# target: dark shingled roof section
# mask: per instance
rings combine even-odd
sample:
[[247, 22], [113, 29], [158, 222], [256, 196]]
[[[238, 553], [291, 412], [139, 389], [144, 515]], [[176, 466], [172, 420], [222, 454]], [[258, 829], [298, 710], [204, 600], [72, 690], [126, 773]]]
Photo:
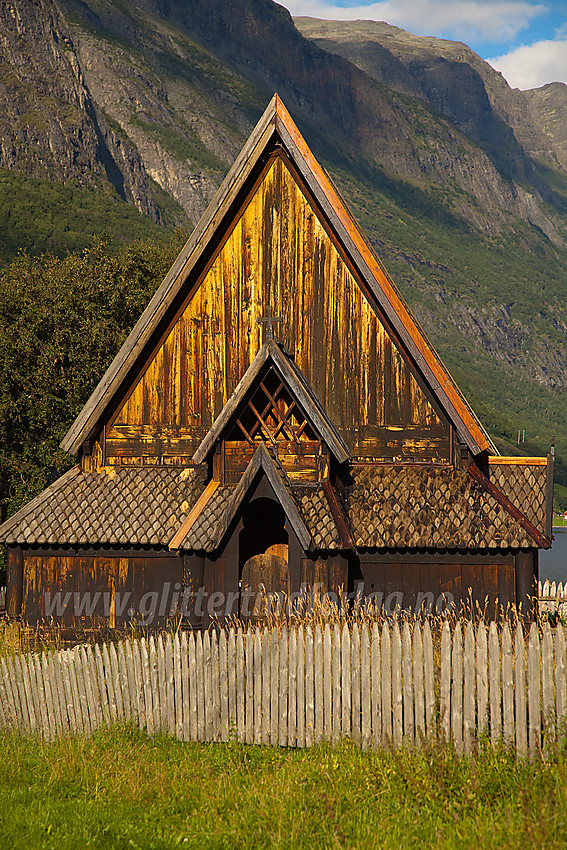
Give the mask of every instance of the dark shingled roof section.
[[212, 552], [217, 527], [227, 506], [228, 500], [236, 485], [220, 485], [207, 503], [180, 546], [180, 549]]
[[544, 535], [546, 532], [546, 498], [547, 466], [538, 465], [500, 464], [491, 460], [489, 467], [489, 478], [501, 491], [525, 516], [532, 525]]
[[466, 472], [445, 467], [395, 466], [356, 467], [352, 472], [354, 483], [348, 499], [347, 511], [356, 547], [384, 547], [481, 548], [492, 547], [515, 548], [535, 545], [534, 540], [484, 488]]
[[335, 550], [343, 548], [339, 534], [327, 500], [321, 487], [314, 488], [302, 486], [294, 488], [295, 499], [298, 504], [306, 526], [312, 538], [315, 548], [326, 550]]
[[106, 544], [127, 546], [132, 545], [167, 545], [197, 500], [205, 486], [206, 468], [157, 467], [106, 467], [102, 472], [83, 474], [77, 469], [73, 470], [45, 491], [36, 499], [6, 522], [0, 530], [0, 539], [7, 543], [32, 544]]

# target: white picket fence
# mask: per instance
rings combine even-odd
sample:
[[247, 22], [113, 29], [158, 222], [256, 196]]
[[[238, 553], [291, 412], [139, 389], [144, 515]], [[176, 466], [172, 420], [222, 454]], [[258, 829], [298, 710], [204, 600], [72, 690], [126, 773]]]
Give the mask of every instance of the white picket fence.
[[538, 591], [539, 609], [541, 614], [553, 614], [562, 617], [567, 617], [567, 583], [558, 582], [546, 580], [544, 582], [538, 581]]
[[434, 640], [428, 624], [420, 626], [326, 626], [239, 631], [228, 630], [161, 636], [5, 658], [0, 659], [0, 726], [51, 739], [66, 733], [88, 734], [99, 727], [119, 721], [135, 722], [152, 734], [164, 731], [187, 741], [226, 741], [233, 737], [242, 742], [298, 747], [349, 738], [364, 748], [418, 744], [427, 739], [452, 741], [458, 753], [469, 753], [481, 736], [494, 745], [515, 746], [520, 756], [536, 752], [563, 736], [567, 711], [566, 639], [563, 628], [545, 626], [542, 637], [533, 623], [526, 642], [520, 626], [513, 635], [507, 623], [500, 632], [495, 623], [476, 627], [470, 622], [463, 627], [444, 624], [439, 640]]

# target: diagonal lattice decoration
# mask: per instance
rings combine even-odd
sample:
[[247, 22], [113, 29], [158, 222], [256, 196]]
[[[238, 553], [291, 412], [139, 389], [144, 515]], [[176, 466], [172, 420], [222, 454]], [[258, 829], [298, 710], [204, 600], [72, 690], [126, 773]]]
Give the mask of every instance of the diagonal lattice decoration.
[[258, 441], [274, 444], [279, 441], [296, 442], [317, 440], [317, 435], [308, 419], [274, 368], [270, 368], [255, 390], [238, 417], [228, 437], [229, 441], [240, 441], [245, 440], [252, 446]]

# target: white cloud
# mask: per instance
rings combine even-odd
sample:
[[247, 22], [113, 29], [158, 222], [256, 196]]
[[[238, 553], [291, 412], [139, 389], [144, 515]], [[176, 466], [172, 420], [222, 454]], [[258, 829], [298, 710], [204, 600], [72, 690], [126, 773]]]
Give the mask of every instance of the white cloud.
[[475, 38], [496, 42], [512, 41], [522, 30], [527, 28], [532, 20], [548, 11], [544, 4], [534, 4], [525, 0], [437, 0], [382, 0], [378, 2], [344, 7], [336, 5], [332, 0], [279, 0], [295, 16], [307, 16], [332, 20], [354, 20], [361, 19], [381, 21], [407, 29], [416, 34], [423, 35], [442, 34], [447, 37], [468, 41]]
[[558, 39], [541, 41], [528, 46], [524, 45], [516, 48], [505, 55], [487, 60], [495, 69], [501, 72], [512, 87], [522, 89], [536, 88], [553, 81], [567, 83], [567, 39]]

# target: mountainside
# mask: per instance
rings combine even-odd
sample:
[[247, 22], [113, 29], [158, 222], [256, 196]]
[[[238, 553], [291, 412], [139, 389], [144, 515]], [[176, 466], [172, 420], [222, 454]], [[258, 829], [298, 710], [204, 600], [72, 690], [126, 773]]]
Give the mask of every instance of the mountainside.
[[[325, 165], [422, 325], [505, 451], [512, 451], [518, 429], [526, 430], [525, 451], [547, 451], [552, 433], [567, 458], [567, 396], [567, 87], [557, 83], [532, 92], [517, 92], [464, 44], [414, 36], [387, 24], [292, 19], [285, 9], [268, 0], [42, 0], [8, 0], [0, 5], [0, 212], [0, 249], [7, 260], [16, 251], [10, 217], [17, 218], [21, 243], [38, 252], [49, 243], [43, 218], [56, 187], [60, 206], [64, 203], [75, 242], [61, 241], [60, 250], [89, 241], [91, 232], [109, 228], [122, 236], [168, 233], [176, 224], [190, 229], [198, 220], [274, 91], [278, 91], [319, 160]], [[102, 198], [113, 217], [91, 207]]]

